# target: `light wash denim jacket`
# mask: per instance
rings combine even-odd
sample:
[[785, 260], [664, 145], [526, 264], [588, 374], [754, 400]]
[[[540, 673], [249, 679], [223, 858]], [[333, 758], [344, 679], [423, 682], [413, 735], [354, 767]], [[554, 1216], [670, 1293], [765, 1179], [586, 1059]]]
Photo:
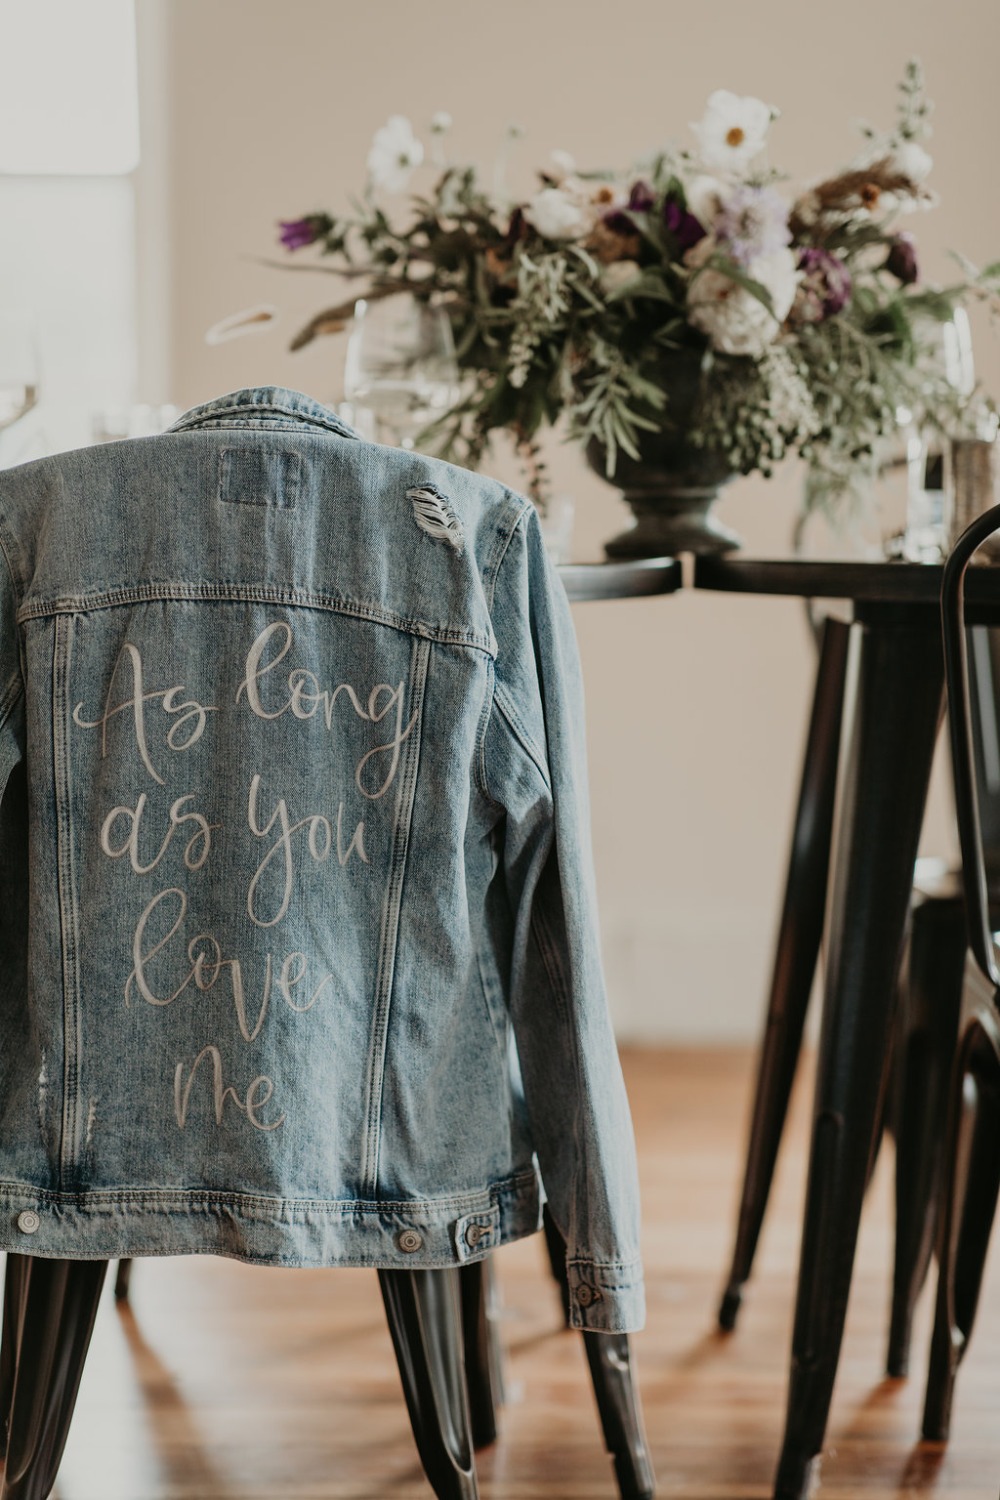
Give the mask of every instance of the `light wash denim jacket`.
[[529, 503], [492, 481], [419, 455], [364, 443], [330, 411], [294, 391], [241, 390], [185, 414], [168, 434], [59, 455], [0, 474], [0, 1248], [48, 1256], [93, 1257], [209, 1252], [265, 1264], [436, 1267], [460, 1264], [538, 1228], [542, 1192], [567, 1240], [573, 1324], [594, 1330], [635, 1330], [643, 1318], [634, 1143], [602, 980], [590, 851], [579, 666], [570, 614]]

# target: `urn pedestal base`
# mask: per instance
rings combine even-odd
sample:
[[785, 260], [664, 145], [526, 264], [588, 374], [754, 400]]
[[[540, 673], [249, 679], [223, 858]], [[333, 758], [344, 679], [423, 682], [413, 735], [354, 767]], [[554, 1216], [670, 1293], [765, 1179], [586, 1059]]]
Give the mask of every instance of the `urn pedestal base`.
[[658, 497], [626, 490], [622, 494], [635, 516], [635, 523], [605, 543], [604, 550], [608, 559], [619, 560], [676, 555], [687, 552], [700, 555], [725, 553], [742, 547], [742, 538], [713, 515], [711, 509], [718, 495], [719, 485], [704, 487], [683, 487]]

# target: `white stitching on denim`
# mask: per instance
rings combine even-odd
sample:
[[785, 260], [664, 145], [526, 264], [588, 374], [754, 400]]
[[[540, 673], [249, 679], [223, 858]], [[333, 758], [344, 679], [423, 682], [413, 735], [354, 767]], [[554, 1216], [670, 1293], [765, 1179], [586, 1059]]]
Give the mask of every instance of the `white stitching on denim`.
[[[307, 829], [306, 847], [315, 864], [324, 863], [334, 851], [341, 869], [345, 866], [354, 852], [364, 864], [370, 863], [364, 841], [365, 821], [359, 821], [345, 851], [343, 844], [343, 800], [337, 805], [336, 832], [330, 819], [321, 813], [308, 814], [292, 824], [285, 798], [279, 798], [272, 813], [265, 823], [259, 814], [259, 791], [262, 779], [258, 772], [251, 779], [247, 809], [247, 825], [253, 837], [266, 838], [277, 825], [280, 833], [258, 865], [247, 889], [246, 905], [249, 918], [255, 926], [266, 928], [278, 925], [287, 914], [291, 902], [295, 870], [293, 835]], [[281, 902], [275, 915], [265, 919], [258, 914], [258, 890], [263, 874], [280, 853], [283, 872]]]
[[[146, 793], [141, 793], [138, 798], [135, 807], [120, 805], [112, 809], [105, 818], [100, 830], [99, 843], [102, 852], [113, 860], [128, 855], [130, 866], [135, 874], [146, 874], [156, 869], [172, 844], [175, 834], [182, 824], [192, 822], [197, 826], [183, 850], [183, 861], [188, 870], [195, 871], [203, 867], [211, 851], [212, 832], [222, 827], [221, 823], [209, 823], [202, 814], [194, 810], [180, 812], [184, 804], [194, 800], [195, 793], [187, 794], [175, 799], [169, 810], [169, 825], [155, 858], [150, 862], [142, 863], [139, 848], [139, 840], [147, 799]], [[111, 834], [115, 824], [121, 818], [127, 819], [130, 831], [122, 844], [112, 845]], [[194, 857], [195, 845], [200, 845], [200, 853]]]
[[245, 1098], [241, 1100], [235, 1088], [224, 1083], [222, 1057], [218, 1047], [210, 1043], [202, 1048], [190, 1066], [187, 1081], [182, 1090], [184, 1063], [178, 1062], [175, 1069], [174, 1087], [175, 1115], [179, 1129], [185, 1128], [191, 1091], [198, 1068], [205, 1058], [211, 1059], [214, 1115], [217, 1127], [223, 1124], [225, 1104], [228, 1100], [245, 1115], [249, 1123], [259, 1131], [268, 1132], [278, 1129], [284, 1124], [286, 1116], [283, 1111], [275, 1121], [263, 1122], [256, 1117], [257, 1111], [265, 1108], [274, 1096], [274, 1085], [271, 1079], [263, 1075], [256, 1076], [247, 1087]]
[[[237, 690], [235, 702], [239, 703], [244, 694], [251, 711], [260, 719], [277, 720], [290, 711], [295, 719], [305, 721], [316, 717], [321, 705], [323, 718], [328, 730], [332, 729], [334, 708], [341, 693], [345, 693], [357, 718], [378, 725], [395, 707], [395, 731], [389, 741], [373, 746], [357, 763], [354, 780], [361, 794], [370, 800], [378, 800], [389, 790], [397, 772], [402, 746], [414, 728], [415, 715], [403, 726], [405, 677], [396, 684], [380, 683], [371, 688], [365, 701], [349, 682], [341, 682], [333, 689], [321, 687], [314, 673], [302, 667], [293, 667], [286, 677], [287, 700], [276, 708], [265, 707], [259, 684], [281, 664], [294, 642], [294, 633], [288, 621], [273, 621], [261, 631], [247, 655], [243, 678]], [[389, 764], [382, 780], [374, 790], [365, 785], [365, 768], [377, 755], [390, 754]], [[276, 655], [266, 660], [264, 654], [270, 639], [278, 633], [283, 633], [284, 639]]]
[[[207, 715], [218, 711], [216, 707], [205, 705], [193, 699], [177, 702], [178, 695], [185, 691], [183, 682], [162, 690], [145, 692], [143, 659], [137, 647], [126, 640], [119, 651], [108, 685], [101, 717], [91, 722], [80, 717], [83, 707], [82, 701], [75, 705], [72, 715], [73, 723], [84, 729], [101, 728], [101, 759], [105, 758], [108, 752], [107, 733], [109, 720], [131, 709], [137, 750], [147, 771], [160, 786], [167, 784], [152, 763], [146, 739], [145, 704], [159, 700], [161, 709], [174, 719], [165, 738], [167, 746], [176, 753], [183, 753], [200, 740], [207, 726]], [[111, 699], [119, 667], [124, 657], [130, 663], [132, 671], [132, 694], [112, 707]], [[196, 721], [184, 741], [177, 741], [177, 732], [191, 719]]]
[[[150, 1005], [160, 1008], [171, 1005], [192, 986], [202, 994], [212, 991], [225, 970], [228, 974], [233, 1006], [240, 1034], [247, 1043], [255, 1041], [261, 1031], [269, 1008], [274, 978], [274, 955], [266, 954], [262, 995], [256, 1020], [252, 1025], [248, 1017], [243, 965], [239, 958], [225, 958], [219, 941], [207, 932], [199, 932], [185, 947], [188, 971], [170, 994], [162, 995], [154, 992], [145, 967], [172, 942], [183, 926], [189, 904], [186, 892], [177, 886], [159, 892], [150, 900], [138, 920], [132, 942], [133, 967], [126, 982], [124, 993], [126, 1007], [131, 1007], [133, 990]], [[283, 958], [276, 983], [279, 991], [291, 1010], [299, 1015], [311, 1009], [324, 989], [334, 982], [334, 973], [327, 973], [315, 986], [307, 1003], [298, 1005], [291, 992], [294, 986], [302, 982], [308, 969], [308, 957], [300, 950], [294, 950]], [[147, 949], [145, 945], [146, 928], [152, 916], [162, 904], [170, 898], [176, 898], [177, 914], [168, 931]]]

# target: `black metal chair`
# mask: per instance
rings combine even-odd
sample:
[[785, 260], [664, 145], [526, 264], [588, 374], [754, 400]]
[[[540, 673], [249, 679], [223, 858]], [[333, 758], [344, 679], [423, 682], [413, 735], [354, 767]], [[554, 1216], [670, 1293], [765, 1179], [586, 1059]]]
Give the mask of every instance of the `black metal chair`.
[[[907, 1375], [914, 1308], [926, 1281], [936, 1239], [949, 1081], [955, 1052], [967, 941], [961, 870], [939, 861], [919, 860], [915, 874], [908, 939], [902, 968], [884, 1121], [896, 1144], [896, 1231], [892, 1296], [886, 1368], [892, 1378]], [[816, 691], [808, 736], [766, 1024], [762, 1038], [747, 1157], [733, 1257], [718, 1317], [723, 1329], [733, 1329], [758, 1242], [800, 1051], [803, 1030], [821, 941], [836, 787], [849, 626], [835, 618], [824, 623]], [[980, 625], [967, 629], [974, 761], [983, 844], [987, 852], [990, 904], [1000, 924], [1000, 632]]]
[[[379, 1271], [380, 1287], [417, 1448], [431, 1488], [439, 1500], [474, 1500], [479, 1495], [473, 1450], [490, 1445], [497, 1437], [497, 1411], [503, 1399], [500, 1348], [492, 1312], [491, 1261], [487, 1260], [452, 1270]], [[66, 1442], [107, 1269], [107, 1261], [48, 1260], [12, 1254], [7, 1257], [0, 1350], [0, 1452], [6, 1459], [0, 1500], [46, 1500], [53, 1487]], [[629, 1336], [585, 1332], [583, 1336], [605, 1443], [611, 1457], [622, 1500], [653, 1500], [655, 1485], [632, 1368]], [[132, 1261], [120, 1261], [114, 1290], [117, 1300], [127, 1299]], [[546, 1240], [553, 1254], [559, 1232], [547, 1217]]]
[[935, 1320], [923, 1422], [923, 1437], [941, 1442], [948, 1437], [955, 1379], [972, 1331], [1000, 1185], [1000, 967], [991, 918], [977, 758], [981, 766], [983, 735], [977, 732], [970, 687], [968, 638], [964, 622], [964, 579], [974, 553], [1000, 526], [1000, 505], [978, 518], [961, 536], [946, 565], [942, 593], [942, 618], [955, 796], [964, 875], [964, 894], [969, 952], [963, 988], [958, 1046], [952, 1078], [938, 1251], [939, 1271]]

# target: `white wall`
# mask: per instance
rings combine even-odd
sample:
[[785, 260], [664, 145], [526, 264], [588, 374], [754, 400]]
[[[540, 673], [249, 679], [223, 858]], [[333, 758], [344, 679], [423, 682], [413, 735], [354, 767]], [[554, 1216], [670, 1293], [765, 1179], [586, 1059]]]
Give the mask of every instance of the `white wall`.
[[[510, 120], [527, 128], [512, 179], [522, 189], [553, 147], [570, 149], [581, 164], [617, 164], [686, 129], [716, 86], [759, 94], [784, 110], [773, 136], [774, 156], [797, 178], [822, 175], [855, 151], [854, 119], [890, 123], [896, 79], [911, 52], [922, 56], [937, 105], [934, 181], [945, 203], [916, 224], [928, 268], [947, 276], [946, 247], [954, 245], [981, 262], [1000, 256], [1000, 225], [992, 155], [1000, 130], [996, 67], [1000, 27], [995, 0], [844, 0], [831, 12], [783, 0], [684, 6], [652, 0], [507, 0], [501, 7], [467, 0], [384, 0], [368, 6], [326, 0], [138, 0], [147, 33], [159, 21], [156, 61], [165, 87], [157, 140], [145, 120], [146, 182], [140, 184], [142, 274], [169, 285], [169, 302], [159, 298], [172, 398], [187, 405], [242, 384], [285, 382], [327, 400], [338, 397], [343, 347], [328, 339], [294, 357], [284, 347], [293, 328], [339, 286], [326, 277], [268, 271], [258, 260], [275, 254], [274, 221], [325, 206], [342, 206], [361, 183], [370, 134], [390, 113], [403, 112], [422, 125], [439, 108], [452, 112], [455, 149], [487, 167]], [[810, 691], [813, 656], [800, 602], [689, 594], [667, 599], [580, 607], [577, 620], [589, 698], [595, 841], [609, 982], [620, 1032], [628, 1037], [733, 1039], [756, 1034], [767, 975]], [[740, 481], [722, 512], [759, 555], [785, 551], [798, 502], [799, 475], [789, 470], [772, 482]], [[553, 448], [556, 481], [579, 499], [578, 556], [591, 556], [625, 520], [620, 503], [570, 448]], [[264, 337], [207, 348], [203, 330], [226, 314], [262, 300], [280, 304], [283, 324]], [[980, 363], [1000, 391], [1000, 357], [980, 336]], [[924, 847], [939, 848], [949, 835], [941, 804]]]

